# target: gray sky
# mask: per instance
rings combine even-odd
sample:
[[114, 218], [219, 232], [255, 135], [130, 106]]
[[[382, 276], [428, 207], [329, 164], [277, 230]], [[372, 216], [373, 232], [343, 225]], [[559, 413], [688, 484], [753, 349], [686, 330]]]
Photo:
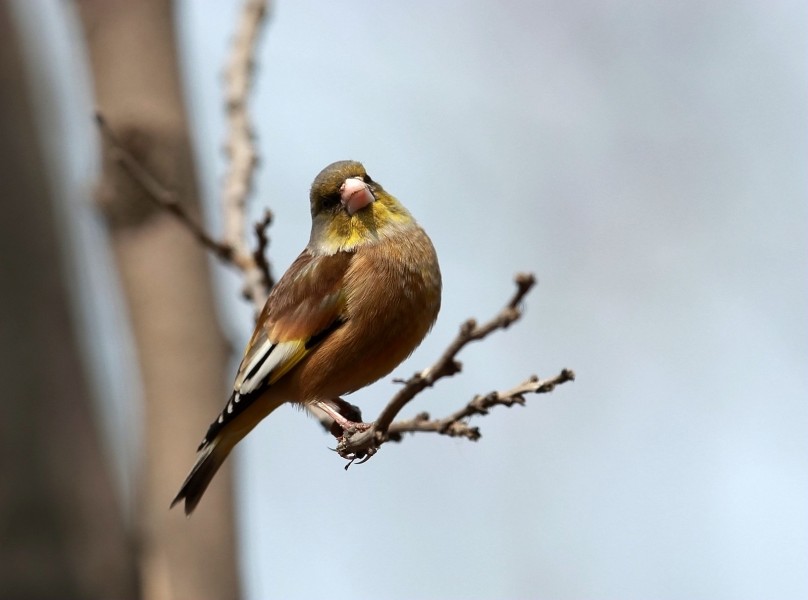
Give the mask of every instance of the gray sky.
[[[808, 240], [805, 4], [797, 1], [563, 2], [278, 2], [261, 50], [253, 107], [262, 158], [254, 211], [269, 205], [276, 215], [270, 256], [278, 273], [287, 267], [309, 238], [308, 186], [319, 169], [335, 159], [356, 158], [413, 212], [435, 241], [445, 277], [444, 307], [432, 335], [395, 374], [403, 377], [433, 361], [466, 317], [488, 318], [510, 297], [514, 272], [531, 270], [540, 278], [523, 322], [462, 354], [466, 373], [423, 394], [411, 409], [446, 414], [477, 393], [510, 387], [532, 373], [548, 376], [567, 366], [579, 374], [576, 382], [476, 421], [485, 435], [479, 444], [425, 436], [386, 446], [374, 460], [346, 472], [313, 422], [291, 408], [282, 408], [256, 430], [237, 453], [243, 574], [248, 598], [417, 598], [692, 599], [799, 598], [808, 596]], [[214, 223], [223, 166], [220, 74], [239, 4], [185, 0], [179, 10], [183, 63], [203, 182]], [[73, 75], [59, 84], [65, 97], [62, 136], [93, 137], [80, 121], [86, 98], [77, 48], [52, 1], [37, 0], [54, 12], [54, 41], [74, 53], [58, 53]], [[251, 330], [248, 306], [239, 302], [235, 277], [219, 271], [224, 318], [238, 347]], [[383, 382], [350, 397], [372, 419], [395, 388]], [[89, 144], [64, 169], [80, 198], [94, 162]], [[94, 224], [76, 227], [92, 239]]]

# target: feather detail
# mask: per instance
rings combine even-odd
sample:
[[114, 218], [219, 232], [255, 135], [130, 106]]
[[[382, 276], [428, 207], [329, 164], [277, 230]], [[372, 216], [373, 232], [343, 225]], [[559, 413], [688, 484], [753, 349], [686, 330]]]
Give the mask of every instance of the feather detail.
[[178, 503], [184, 500], [184, 511], [186, 515], [190, 515], [196, 507], [213, 478], [232, 449], [233, 444], [226, 444], [214, 439], [214, 441], [200, 450], [195, 463], [176, 496], [171, 503], [171, 509]]

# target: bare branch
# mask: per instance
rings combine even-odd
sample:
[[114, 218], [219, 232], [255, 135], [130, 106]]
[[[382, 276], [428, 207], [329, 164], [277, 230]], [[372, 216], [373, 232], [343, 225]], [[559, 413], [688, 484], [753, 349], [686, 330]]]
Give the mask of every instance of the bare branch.
[[267, 231], [273, 216], [267, 209], [262, 220], [254, 226], [257, 244], [254, 250], [249, 249], [246, 232], [246, 209], [257, 159], [254, 147], [252, 129], [247, 112], [247, 97], [250, 90], [253, 71], [253, 55], [267, 10], [267, 0], [248, 0], [245, 5], [225, 74], [226, 82], [226, 102], [229, 131], [226, 147], [230, 162], [224, 186], [224, 206], [225, 236], [219, 242], [188, 214], [174, 192], [161, 183], [126, 147], [115, 134], [101, 113], [96, 111], [95, 118], [101, 132], [108, 143], [114, 159], [144, 191], [149, 199], [175, 216], [201, 244], [223, 261], [234, 266], [243, 273], [245, 281], [243, 295], [252, 302], [257, 315], [261, 309], [274, 282], [265, 252], [269, 242]]
[[551, 391], [555, 386], [574, 379], [574, 372], [565, 369], [553, 379], [541, 380], [534, 376], [518, 386], [505, 392], [493, 392], [485, 396], [477, 396], [463, 408], [444, 419], [432, 422], [425, 412], [411, 420], [393, 423], [396, 416], [415, 396], [442, 378], [454, 375], [462, 370], [462, 364], [455, 358], [469, 342], [481, 340], [497, 330], [505, 329], [522, 316], [521, 302], [537, 281], [532, 274], [518, 274], [515, 278], [517, 289], [506, 305], [494, 318], [479, 326], [472, 318], [461, 325], [459, 333], [436, 362], [430, 367], [404, 381], [399, 381], [403, 386], [384, 408], [379, 417], [367, 430], [343, 432], [336, 449], [339, 454], [350, 461], [346, 468], [356, 459], [368, 460], [384, 442], [391, 440], [400, 441], [402, 432], [430, 431], [448, 435], [461, 436], [476, 440], [481, 436], [476, 428], [469, 428], [463, 421], [473, 414], [487, 414], [488, 409], [497, 405], [510, 405], [524, 403], [524, 395], [528, 393], [545, 393]]
[[[267, 0], [246, 0], [234, 40], [225, 74], [228, 133], [226, 149], [229, 159], [229, 167], [224, 180], [223, 199], [225, 231], [224, 239], [234, 250], [235, 257], [245, 277], [244, 295], [251, 300], [256, 311], [260, 311], [269, 292], [269, 284], [272, 280], [266, 259], [256, 260], [256, 256], [247, 245], [246, 225], [247, 201], [253, 186], [253, 177], [257, 161], [253, 128], [247, 108], [247, 101], [252, 82], [254, 67], [253, 57], [261, 27], [267, 11]], [[259, 237], [259, 246], [266, 246], [266, 238]], [[265, 227], [260, 233], [265, 237]]]
[[257, 267], [261, 273], [264, 287], [269, 290], [274, 286], [275, 282], [271, 272], [271, 268], [267, 258], [267, 251], [269, 244], [269, 239], [267, 234], [267, 230], [274, 218], [273, 213], [266, 208], [262, 219], [253, 225], [257, 243], [253, 253], [253, 257]]
[[156, 205], [172, 214], [191, 232], [201, 245], [225, 262], [233, 262], [233, 249], [229, 244], [215, 240], [199, 223], [187, 213], [183, 204], [179, 202], [174, 192], [168, 189], [129, 151], [117, 137], [100, 111], [96, 111], [94, 117], [102, 135], [107, 141], [113, 160], [126, 171], [129, 175], [143, 190], [148, 198], [153, 201]]
[[466, 420], [475, 415], [487, 415], [490, 409], [497, 406], [525, 405], [525, 395], [531, 393], [549, 393], [557, 386], [575, 379], [574, 371], [563, 369], [559, 374], [551, 378], [542, 380], [534, 376], [510, 390], [501, 392], [492, 392], [484, 396], [476, 395], [465, 407], [442, 419], [432, 420], [427, 412], [420, 413], [410, 420], [397, 421], [388, 426], [387, 437], [390, 441], [401, 441], [403, 433], [432, 432], [453, 437], [464, 437], [473, 441], [480, 439], [481, 435], [478, 427], [471, 427]]
[[462, 364], [455, 360], [458, 353], [468, 344], [473, 341], [479, 341], [499, 329], [505, 329], [522, 316], [521, 301], [536, 283], [535, 277], [531, 274], [518, 274], [515, 278], [517, 289], [513, 296], [503, 309], [491, 320], [479, 327], [474, 319], [470, 319], [461, 325], [459, 333], [436, 363], [423, 371], [415, 374], [404, 383], [404, 387], [395, 395], [382, 412], [376, 422], [377, 432], [383, 434], [403, 407], [413, 399], [416, 395], [442, 378], [454, 375], [462, 370]]

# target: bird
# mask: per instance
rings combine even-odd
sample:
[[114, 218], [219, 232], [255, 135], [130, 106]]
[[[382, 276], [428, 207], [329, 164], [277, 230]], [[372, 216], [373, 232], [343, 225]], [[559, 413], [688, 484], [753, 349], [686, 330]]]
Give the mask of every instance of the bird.
[[183, 502], [186, 516], [193, 512], [214, 476], [235, 445], [261, 421], [285, 402], [320, 409], [344, 430], [356, 424], [351, 419], [355, 413], [341, 409], [348, 404], [340, 397], [360, 389], [387, 375], [414, 351], [435, 323], [441, 304], [442, 279], [437, 255], [430, 238], [402, 204], [369, 176], [361, 162], [348, 160], [331, 163], [316, 176], [310, 189], [311, 233], [307, 245], [273, 288], [260, 314], [236, 374], [231, 395], [199, 445], [195, 463], [170, 506]]

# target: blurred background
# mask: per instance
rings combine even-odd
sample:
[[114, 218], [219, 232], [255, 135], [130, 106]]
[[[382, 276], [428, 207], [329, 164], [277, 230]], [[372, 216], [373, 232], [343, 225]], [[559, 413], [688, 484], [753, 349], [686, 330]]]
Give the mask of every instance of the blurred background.
[[[474, 421], [484, 433], [478, 444], [423, 434], [385, 447], [372, 461], [346, 471], [316, 422], [289, 406], [277, 411], [244, 440], [191, 519], [167, 506], [191, 466], [197, 441], [222, 404], [253, 320], [237, 275], [210, 258], [175, 221], [156, 210], [104, 155], [91, 113], [100, 108], [126, 144], [219, 233], [226, 129], [221, 78], [243, 3], [234, 1], [9, 0], [0, 4], [0, 180], [4, 195], [0, 225], [0, 445], [0, 597], [311, 598], [795, 599], [808, 597], [808, 484], [808, 7], [801, 1], [560, 2], [275, 2], [257, 50], [252, 112], [260, 157], [251, 214], [274, 211], [269, 253], [276, 275], [283, 272], [309, 239], [308, 187], [319, 169], [337, 159], [356, 158], [413, 212], [438, 247], [445, 283], [442, 313], [430, 337], [393, 375], [403, 378], [433, 362], [467, 317], [489, 318], [510, 298], [514, 272], [531, 271], [541, 280], [520, 323], [463, 352], [464, 373], [422, 394], [408, 409], [444, 416], [479, 394], [572, 367], [577, 381]], [[373, 419], [396, 387], [387, 379], [348, 398]]]

